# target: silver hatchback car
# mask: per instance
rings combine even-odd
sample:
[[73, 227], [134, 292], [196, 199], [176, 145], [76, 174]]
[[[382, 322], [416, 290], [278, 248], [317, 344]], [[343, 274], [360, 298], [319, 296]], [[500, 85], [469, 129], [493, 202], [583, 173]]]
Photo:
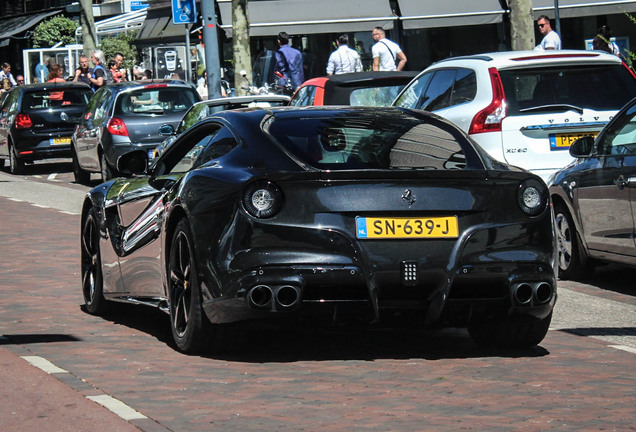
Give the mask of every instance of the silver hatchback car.
[[73, 135], [71, 143], [74, 175], [76, 183], [88, 183], [91, 172], [101, 172], [102, 180], [106, 181], [118, 175], [117, 162], [122, 155], [135, 150], [143, 150], [152, 155], [155, 149], [165, 138], [160, 131], [169, 128], [176, 128], [187, 110], [195, 103], [201, 100], [195, 88], [186, 82], [175, 80], [155, 80], [118, 83], [105, 86], [96, 92], [88, 103], [81, 120]]

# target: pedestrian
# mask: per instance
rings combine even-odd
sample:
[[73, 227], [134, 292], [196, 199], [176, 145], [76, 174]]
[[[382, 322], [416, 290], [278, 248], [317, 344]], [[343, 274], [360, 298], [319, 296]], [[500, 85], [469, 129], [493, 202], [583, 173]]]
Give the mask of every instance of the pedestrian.
[[48, 78], [49, 72], [48, 67], [50, 63], [50, 58], [47, 54], [42, 56], [42, 61], [36, 65], [35, 70], [35, 76], [39, 81], [41, 83], [45, 82]]
[[535, 50], [561, 50], [561, 40], [558, 34], [551, 27], [550, 19], [546, 15], [542, 15], [537, 19], [537, 24], [539, 28], [540, 33], [544, 36], [540, 44], [535, 47]]
[[348, 47], [348, 34], [341, 34], [338, 38], [337, 42], [338, 48], [329, 57], [326, 71], [328, 75], [341, 74], [345, 73], [358, 72], [362, 71], [362, 66], [360, 57], [357, 51]]
[[278, 78], [278, 85], [284, 87], [288, 80], [294, 89], [298, 87], [304, 82], [303, 61], [302, 55], [300, 51], [290, 46], [289, 45], [289, 35], [285, 32], [281, 32], [278, 34], [277, 41], [280, 48], [275, 52], [276, 66], [276, 70], [282, 74], [285, 78]]
[[23, 75], [18, 75], [16, 76], [16, 80], [18, 87], [19, 85], [23, 85], [25, 84], [24, 77]]
[[372, 32], [372, 36], [376, 43], [372, 46], [373, 68], [374, 71], [402, 71], [407, 61], [407, 58], [401, 49], [398, 44], [386, 38], [385, 30], [380, 27], [375, 27]]
[[73, 79], [74, 82], [79, 82], [84, 83], [90, 85], [91, 83], [88, 76], [92, 73], [92, 69], [89, 66], [89, 59], [87, 55], [83, 54], [79, 56], [79, 67], [75, 71]]
[[118, 52], [114, 55], [113, 59], [116, 63], [116, 67], [120, 81], [114, 81], [116, 82], [127, 81], [127, 75], [126, 71], [123, 67], [123, 65], [124, 57], [122, 53]]
[[117, 62], [114, 60], [110, 60], [109, 63], [109, 69], [111, 74], [113, 78], [113, 82], [115, 83], [122, 82], [123, 79], [122, 76], [123, 75], [120, 69], [117, 68]]
[[606, 25], [604, 25], [599, 28], [596, 36], [593, 40], [592, 45], [594, 50], [600, 50], [605, 51], [611, 54], [618, 56], [620, 55], [620, 50], [616, 43], [612, 42], [611, 39], [613, 35], [611, 29]]
[[89, 80], [94, 91], [96, 91], [103, 86], [106, 82], [106, 71], [103, 65], [105, 62], [105, 57], [103, 51], [99, 50], [94, 50], [91, 57], [92, 61], [95, 66], [92, 71], [89, 75]]
[[[51, 83], [61, 82], [65, 82], [63, 75], [63, 67], [58, 64], [51, 64], [50, 67], [50, 72], [48, 76], [47, 82], [53, 82]], [[60, 91], [55, 92], [51, 91], [49, 94], [49, 100], [54, 101], [62, 101], [64, 92]]]
[[11, 73], [11, 65], [6, 62], [2, 64], [2, 69], [0, 72], [0, 80], [7, 79], [8, 79], [12, 87], [17, 85], [17, 83]]

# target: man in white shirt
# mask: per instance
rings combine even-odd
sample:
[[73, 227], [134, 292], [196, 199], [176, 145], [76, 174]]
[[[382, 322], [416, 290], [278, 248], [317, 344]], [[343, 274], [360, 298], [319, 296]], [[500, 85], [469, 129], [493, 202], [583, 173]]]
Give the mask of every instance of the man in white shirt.
[[561, 40], [559, 36], [551, 27], [550, 21], [548, 17], [542, 14], [538, 19], [537, 23], [540, 32], [544, 37], [539, 45], [534, 49], [543, 50], [561, 50]]
[[373, 71], [401, 71], [404, 67], [407, 61], [407, 59], [398, 44], [387, 39], [384, 30], [380, 27], [375, 27], [372, 32], [372, 36], [376, 43], [372, 46], [373, 65]]
[[338, 37], [337, 45], [338, 43], [338, 49], [331, 54], [329, 58], [326, 71], [328, 75], [341, 74], [345, 73], [358, 72], [362, 71], [361, 61], [358, 52], [348, 47], [348, 34], [343, 34]]

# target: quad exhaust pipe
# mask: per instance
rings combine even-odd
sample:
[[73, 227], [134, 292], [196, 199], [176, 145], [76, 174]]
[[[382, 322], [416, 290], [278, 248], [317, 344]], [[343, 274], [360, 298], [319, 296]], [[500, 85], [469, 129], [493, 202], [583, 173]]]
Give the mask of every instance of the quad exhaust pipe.
[[511, 286], [511, 295], [513, 300], [516, 305], [525, 306], [533, 304], [534, 305], [538, 305], [547, 303], [551, 300], [554, 293], [553, 287], [548, 282], [522, 282], [520, 283], [516, 283]]
[[300, 300], [300, 290], [297, 286], [287, 285], [273, 287], [261, 284], [257, 285], [250, 289], [247, 295], [248, 304], [253, 308], [261, 310], [271, 310], [275, 311], [288, 310], [298, 305]]

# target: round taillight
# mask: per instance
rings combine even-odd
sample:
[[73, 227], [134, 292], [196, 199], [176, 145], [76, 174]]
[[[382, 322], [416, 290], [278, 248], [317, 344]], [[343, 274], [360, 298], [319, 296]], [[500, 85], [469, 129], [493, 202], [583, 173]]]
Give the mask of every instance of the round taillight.
[[258, 181], [247, 186], [244, 191], [243, 196], [243, 205], [247, 212], [254, 217], [259, 218], [268, 218], [274, 216], [280, 210], [283, 198], [281, 190], [274, 184], [268, 181]]
[[518, 192], [518, 202], [522, 210], [529, 215], [535, 216], [541, 213], [546, 207], [548, 200], [548, 193], [547, 188], [541, 181], [534, 179], [527, 179], [520, 184]]
[[119, 118], [114, 117], [109, 120], [107, 127], [107, 129], [112, 135], [128, 136], [127, 128], [125, 122]]

